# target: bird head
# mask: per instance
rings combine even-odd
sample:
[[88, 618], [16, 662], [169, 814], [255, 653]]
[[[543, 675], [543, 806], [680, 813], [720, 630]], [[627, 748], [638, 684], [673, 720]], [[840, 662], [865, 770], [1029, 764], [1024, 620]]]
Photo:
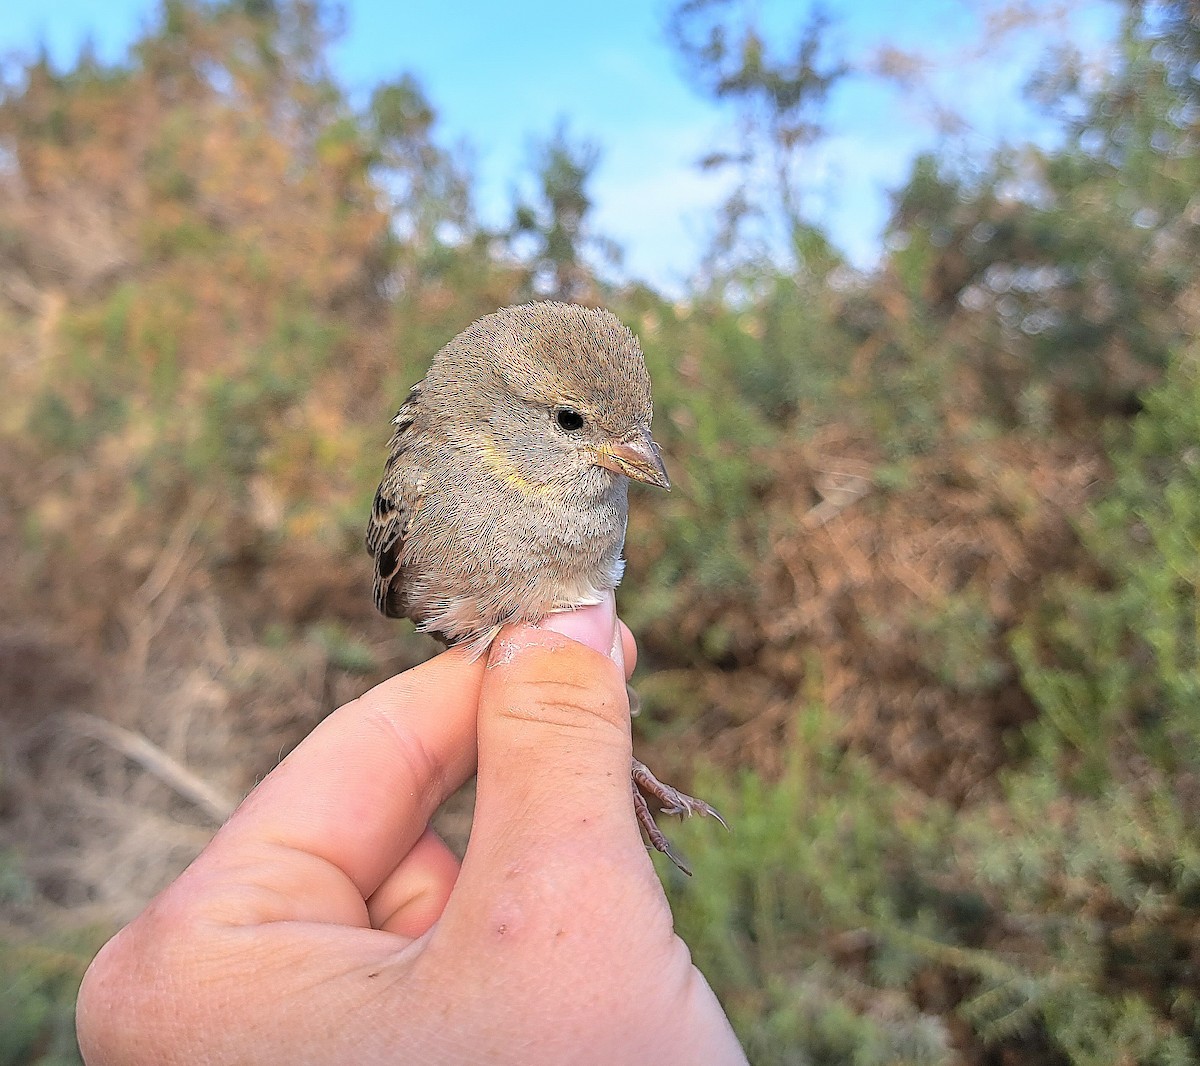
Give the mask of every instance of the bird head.
[[512, 482], [540, 491], [557, 486], [565, 492], [605, 492], [619, 475], [663, 488], [671, 487], [667, 472], [651, 433], [652, 406], [650, 380], [638, 342], [626, 327], [608, 311], [552, 302], [542, 302], [503, 309], [478, 321], [438, 353], [426, 378], [426, 397], [440, 406], [439, 418], [459, 447], [476, 450], [482, 460]]

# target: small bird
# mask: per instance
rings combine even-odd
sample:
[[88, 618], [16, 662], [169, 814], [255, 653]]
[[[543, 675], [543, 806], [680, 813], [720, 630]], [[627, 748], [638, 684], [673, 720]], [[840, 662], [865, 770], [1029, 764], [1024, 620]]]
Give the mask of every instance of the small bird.
[[[374, 602], [385, 616], [408, 619], [449, 646], [466, 645], [474, 656], [483, 653], [505, 624], [535, 624], [550, 613], [595, 604], [623, 578], [628, 478], [669, 490], [670, 482], [658, 448], [651, 436], [651, 383], [637, 339], [608, 311], [554, 302], [540, 302], [502, 309], [477, 321], [438, 351], [423, 381], [414, 386], [396, 416], [384, 474], [373, 504], [365, 542], [374, 562]], [[707, 814], [726, 824], [711, 806], [664, 784], [635, 758], [631, 773], [635, 812], [649, 842], [690, 875], [654, 821], [646, 800], [654, 799], [665, 814]]]

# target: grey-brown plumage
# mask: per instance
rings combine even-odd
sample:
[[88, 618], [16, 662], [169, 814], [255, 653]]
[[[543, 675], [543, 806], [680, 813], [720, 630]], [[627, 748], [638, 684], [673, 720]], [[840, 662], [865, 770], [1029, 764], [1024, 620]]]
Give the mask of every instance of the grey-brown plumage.
[[[534, 623], [553, 611], [594, 603], [621, 581], [629, 477], [668, 489], [669, 480], [650, 431], [652, 412], [650, 380], [636, 338], [608, 311], [547, 302], [506, 308], [477, 321], [437, 353], [424, 380], [412, 389], [397, 415], [386, 468], [374, 502], [365, 542], [375, 562], [375, 605], [387, 616], [408, 618], [449, 645], [467, 644], [479, 655], [506, 623]], [[654, 797], [667, 812], [716, 814], [709, 806], [661, 783], [636, 760], [633, 767], [635, 808], [650, 841], [682, 867], [646, 809], [645, 794]]]

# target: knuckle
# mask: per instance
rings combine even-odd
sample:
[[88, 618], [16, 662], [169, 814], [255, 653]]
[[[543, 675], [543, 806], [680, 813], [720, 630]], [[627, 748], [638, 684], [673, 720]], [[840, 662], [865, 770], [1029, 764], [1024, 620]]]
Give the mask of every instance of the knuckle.
[[565, 678], [544, 678], [516, 683], [511, 689], [500, 711], [502, 717], [553, 726], [560, 729], [591, 728], [597, 724], [610, 728], [622, 727], [628, 713], [623, 694], [607, 684], [591, 684]]
[[402, 725], [385, 709], [377, 709], [369, 713], [364, 719], [364, 728], [378, 734], [391, 750], [394, 758], [401, 769], [401, 775], [409, 781], [414, 789], [435, 791], [442, 785], [446, 770], [417, 732]]

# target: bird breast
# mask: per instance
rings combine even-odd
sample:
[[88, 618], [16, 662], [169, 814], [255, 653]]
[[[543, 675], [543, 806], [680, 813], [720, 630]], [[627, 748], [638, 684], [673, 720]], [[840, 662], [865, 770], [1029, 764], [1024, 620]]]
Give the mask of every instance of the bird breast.
[[473, 641], [482, 647], [500, 626], [513, 622], [534, 622], [555, 610], [594, 603], [620, 582], [625, 564], [621, 558], [627, 515], [627, 479], [596, 469], [576, 484], [532, 485], [519, 478], [507, 477], [475, 459], [471, 462], [438, 464], [429, 472], [420, 506], [405, 540], [402, 560], [409, 615], [424, 629], [440, 634], [450, 642]]

